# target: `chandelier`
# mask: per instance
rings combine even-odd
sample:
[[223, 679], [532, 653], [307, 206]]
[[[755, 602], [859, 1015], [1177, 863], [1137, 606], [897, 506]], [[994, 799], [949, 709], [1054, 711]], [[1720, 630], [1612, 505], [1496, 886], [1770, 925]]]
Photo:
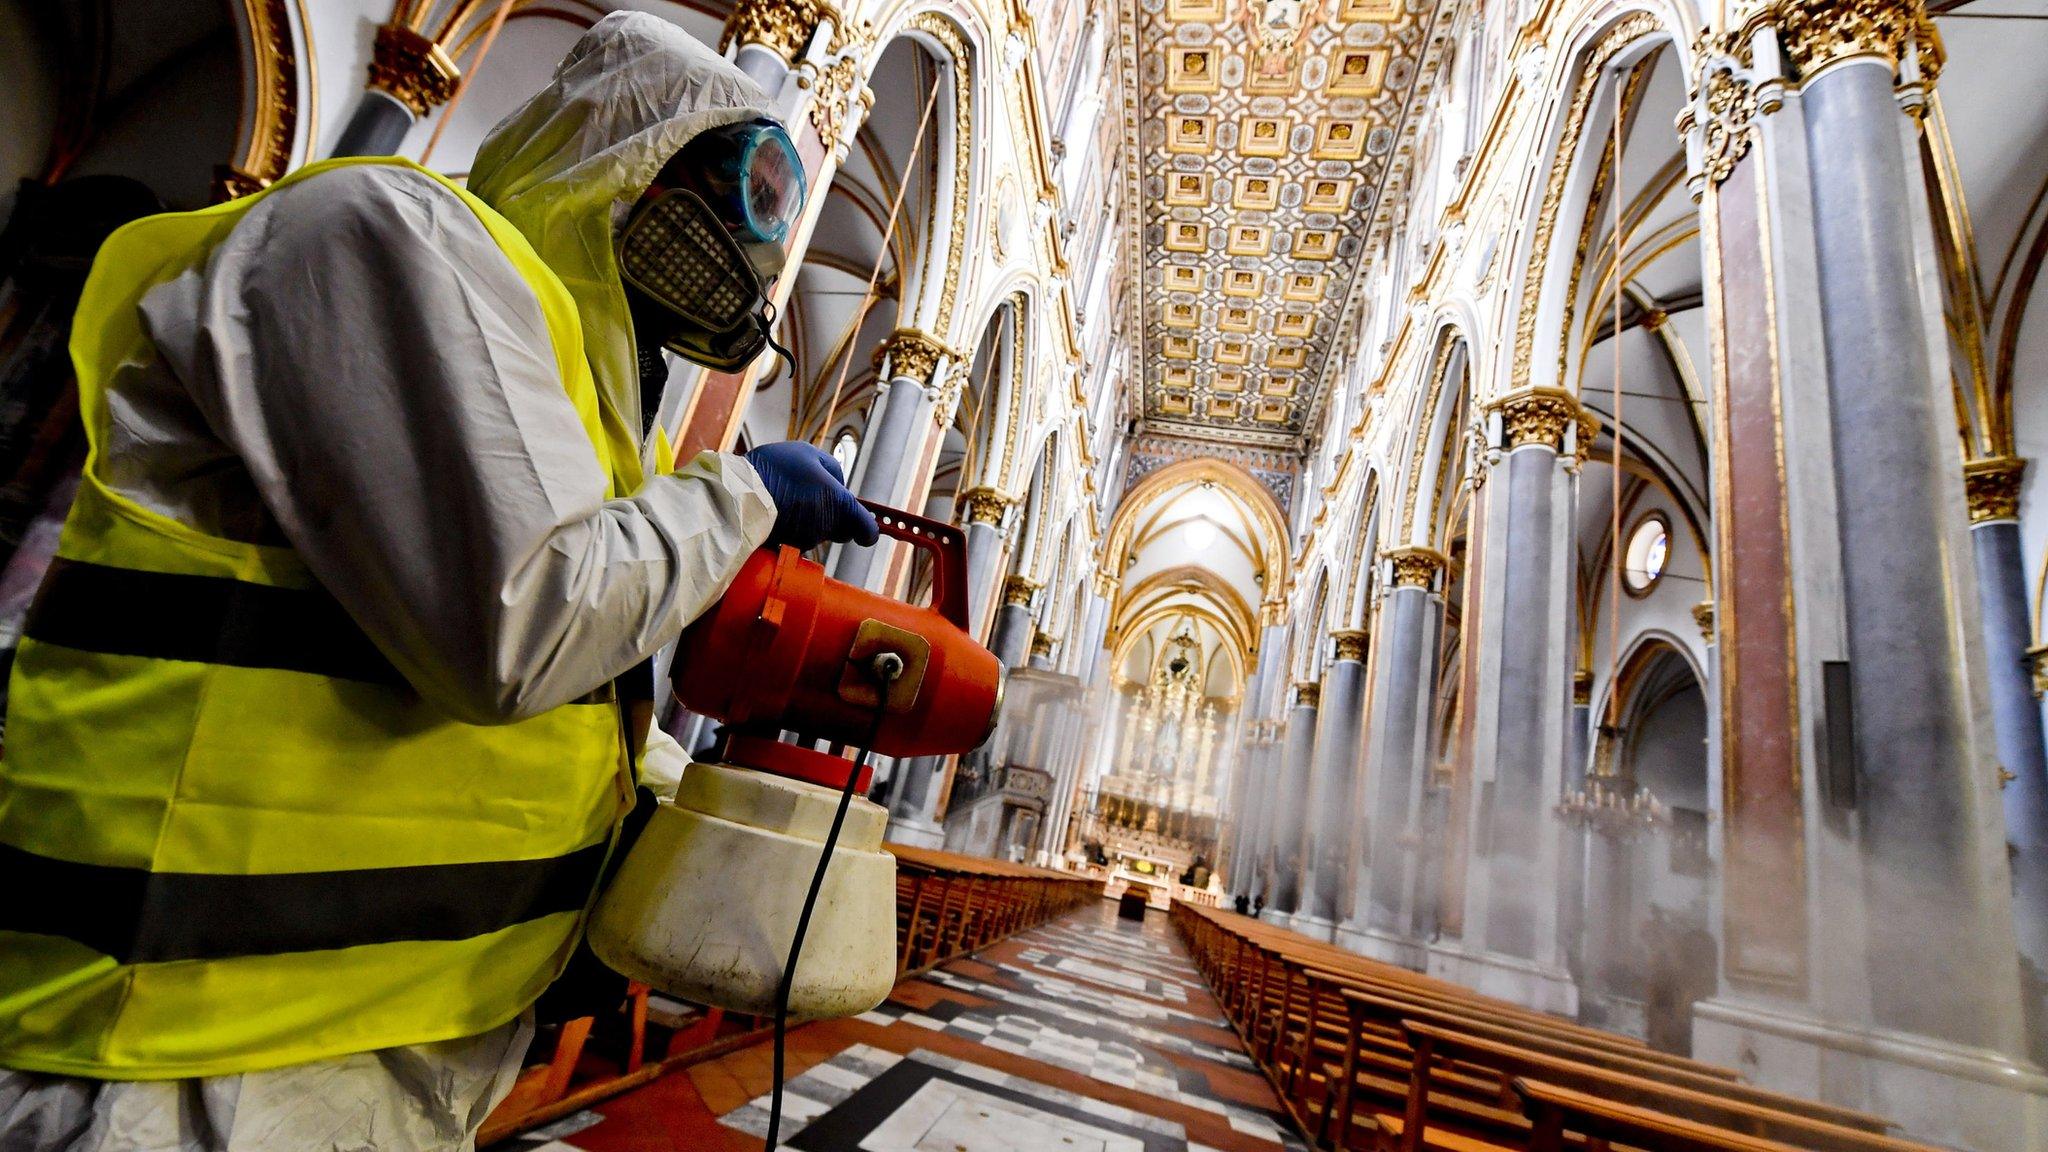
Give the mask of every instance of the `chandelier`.
[[1622, 730], [1604, 725], [1601, 729], [1602, 741], [1595, 765], [1582, 786], [1567, 794], [1554, 810], [1567, 824], [1624, 844], [1671, 826], [1670, 810], [1648, 789], [1623, 778], [1614, 768], [1614, 753]]

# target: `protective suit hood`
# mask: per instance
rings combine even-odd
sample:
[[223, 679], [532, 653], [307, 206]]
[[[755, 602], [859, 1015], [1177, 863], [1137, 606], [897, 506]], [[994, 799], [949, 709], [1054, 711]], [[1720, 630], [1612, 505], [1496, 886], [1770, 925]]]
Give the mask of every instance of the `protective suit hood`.
[[580, 315], [587, 357], [596, 378], [609, 425], [619, 426], [637, 447], [641, 406], [631, 318], [616, 265], [617, 224], [675, 152], [704, 130], [771, 114], [764, 93], [740, 71], [680, 28], [643, 12], [614, 12], [596, 23], [565, 57], [547, 86], [495, 126], [480, 145], [467, 187], [513, 223], [569, 289]]

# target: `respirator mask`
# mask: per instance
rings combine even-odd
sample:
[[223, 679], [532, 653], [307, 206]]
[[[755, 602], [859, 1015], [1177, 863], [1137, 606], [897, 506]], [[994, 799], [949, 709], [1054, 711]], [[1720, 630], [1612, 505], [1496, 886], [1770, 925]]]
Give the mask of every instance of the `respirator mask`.
[[643, 334], [685, 359], [720, 371], [738, 371], [768, 345], [772, 316], [766, 290], [783, 268], [784, 243], [802, 210], [806, 193], [805, 173], [788, 133], [773, 120], [761, 118], [701, 132], [671, 158], [636, 204], [619, 237], [619, 265], [622, 281], [637, 300], [636, 317], [651, 318], [654, 331]]

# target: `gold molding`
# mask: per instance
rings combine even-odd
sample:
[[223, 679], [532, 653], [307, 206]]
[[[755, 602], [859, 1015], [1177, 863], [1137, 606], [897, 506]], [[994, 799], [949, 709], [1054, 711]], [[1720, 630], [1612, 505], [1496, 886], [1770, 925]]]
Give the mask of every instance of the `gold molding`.
[[1969, 518], [1972, 524], [2017, 519], [2019, 512], [2020, 493], [2027, 462], [2024, 458], [2005, 456], [1967, 461], [1964, 466], [1964, 477]]
[[1019, 575], [1010, 575], [1005, 578], [1003, 586], [1003, 604], [1028, 608], [1041, 586], [1040, 582]]
[[1360, 629], [1339, 629], [1331, 632], [1331, 636], [1335, 644], [1334, 659], [1341, 661], [1363, 662], [1368, 651], [1370, 635], [1368, 631]]
[[1501, 414], [1505, 441], [1509, 449], [1536, 443], [1561, 451], [1564, 430], [1578, 419], [1581, 409], [1576, 397], [1564, 389], [1548, 387], [1526, 387], [1493, 399], [1488, 408]]
[[1702, 146], [1701, 164], [1707, 179], [1716, 185], [1723, 183], [1750, 149], [1753, 137], [1752, 123], [1758, 110], [1758, 103], [1751, 83], [1723, 64], [1703, 59], [1704, 106], [1709, 116], [1700, 126]]
[[250, 130], [239, 158], [215, 171], [215, 197], [223, 201], [259, 191], [289, 171], [298, 124], [298, 53], [285, 0], [242, 0], [250, 32], [250, 51], [254, 70], [253, 103], [246, 118]]
[[1393, 570], [1392, 583], [1394, 587], [1412, 587], [1427, 590], [1432, 586], [1438, 573], [1447, 567], [1448, 559], [1443, 553], [1433, 548], [1420, 546], [1407, 546], [1383, 551], [1382, 556], [1390, 561]]
[[980, 523], [999, 526], [1009, 508], [1015, 500], [991, 487], [981, 486], [969, 490], [963, 494], [962, 499], [966, 506], [968, 524]]
[[1714, 644], [1716, 637], [1716, 606], [1714, 601], [1710, 599], [1698, 602], [1692, 607], [1691, 612], [1705, 642]]
[[1517, 390], [1528, 387], [1534, 357], [1535, 319], [1544, 292], [1547, 263], [1568, 177], [1576, 161], [1582, 139], [1584, 121], [1603, 70], [1609, 61], [1639, 40], [1663, 31], [1658, 16], [1648, 11], [1635, 11], [1622, 18], [1593, 46], [1581, 68], [1548, 178], [1532, 241], [1515, 328], [1512, 385]]
[[[863, 87], [863, 72], [867, 56], [875, 41], [873, 27], [865, 20], [850, 25], [844, 15], [828, 8], [823, 12], [834, 20], [833, 34], [828, 49], [833, 58], [818, 73], [808, 115], [827, 154], [835, 153], [843, 139], [849, 138], [874, 102], [873, 90]], [[863, 109], [859, 118], [849, 114], [849, 105], [856, 89]], [[814, 25], [806, 38], [815, 33]]]
[[[913, 18], [906, 26], [939, 41], [954, 64], [952, 83], [954, 122], [954, 193], [949, 244], [945, 254], [944, 275], [936, 325], [943, 333], [951, 328], [961, 269], [968, 263], [964, 249], [973, 167], [972, 160], [974, 83], [973, 50], [954, 21], [936, 11], [925, 11]], [[933, 224], [936, 225], [937, 199], [932, 199]], [[926, 235], [936, 234], [935, 226]]]
[[452, 97], [462, 72], [440, 43], [413, 29], [397, 23], [388, 23], [379, 27], [374, 39], [372, 60], [368, 68], [367, 85], [390, 96], [404, 105], [417, 117], [423, 117]]

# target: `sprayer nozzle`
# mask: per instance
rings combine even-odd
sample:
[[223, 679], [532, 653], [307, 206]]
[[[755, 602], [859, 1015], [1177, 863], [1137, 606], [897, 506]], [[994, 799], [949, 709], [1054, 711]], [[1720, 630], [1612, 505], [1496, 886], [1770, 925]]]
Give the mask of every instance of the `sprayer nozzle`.
[[901, 677], [905, 670], [905, 661], [901, 655], [892, 651], [885, 651], [875, 655], [870, 662], [869, 669], [871, 676], [880, 683], [892, 683]]

